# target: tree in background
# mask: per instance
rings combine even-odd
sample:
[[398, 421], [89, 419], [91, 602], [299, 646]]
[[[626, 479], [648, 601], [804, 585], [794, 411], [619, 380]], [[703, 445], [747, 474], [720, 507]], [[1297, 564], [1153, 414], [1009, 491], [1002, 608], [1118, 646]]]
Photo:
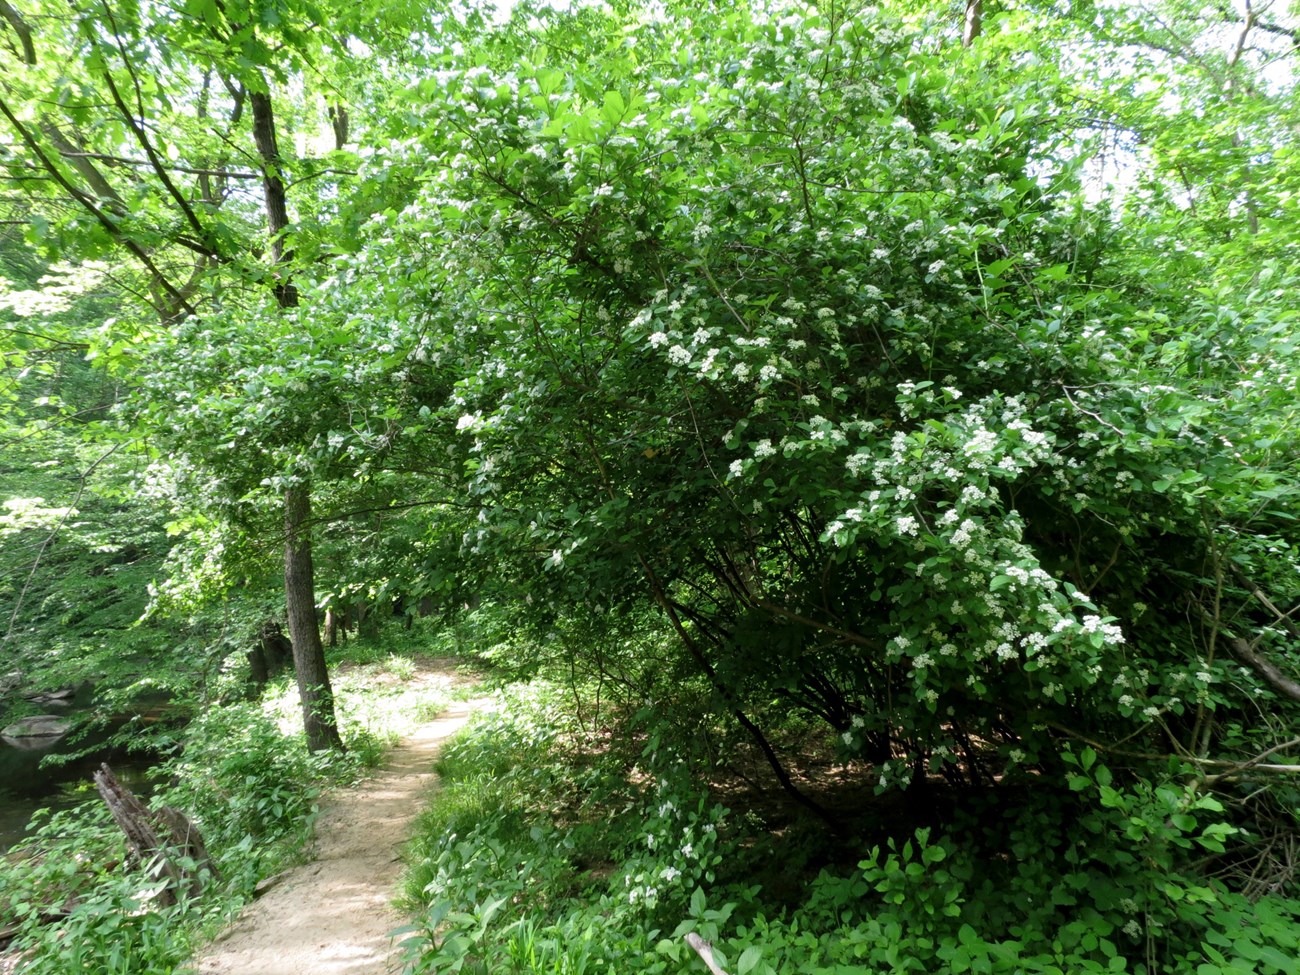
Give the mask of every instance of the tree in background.
[[[20, 10], [4, 5], [9, 67], [0, 103], [11, 149], [6, 158], [10, 186], [22, 192], [15, 206], [36, 240], [53, 249], [88, 257], [119, 253], [130, 260], [114, 270], [115, 283], [153, 314], [154, 322], [131, 315], [134, 333], [117, 324], [94, 351], [131, 374], [143, 342], [169, 335], [184, 322], [221, 313], [239, 316], [245, 335], [279, 327], [298, 309], [297, 268], [303, 259], [310, 261], [319, 208], [300, 200], [299, 222], [290, 228], [289, 179], [304, 181], [325, 200], [338, 191], [331, 169], [347, 140], [346, 111], [320, 67], [343, 52], [343, 41], [325, 40], [317, 27], [322, 11], [271, 4], [192, 4], [176, 10], [104, 3]], [[252, 470], [282, 495], [285, 595], [309, 748], [338, 747], [339, 740], [316, 615], [310, 535], [310, 480], [281, 432], [263, 428], [262, 449], [240, 459], [245, 479]], [[292, 159], [281, 147], [285, 124], [316, 140], [325, 106], [277, 110], [275, 88], [288, 91], [308, 83], [307, 70], [324, 82], [336, 145], [313, 159]], [[203, 441], [173, 413], [151, 430], [156, 446], [179, 443], [212, 461], [204, 477], [219, 470], [220, 447]], [[230, 391], [212, 387], [185, 391], [188, 396], [220, 395]], [[155, 401], [155, 408], [171, 409], [173, 401]], [[175, 389], [154, 389], [167, 398]]]

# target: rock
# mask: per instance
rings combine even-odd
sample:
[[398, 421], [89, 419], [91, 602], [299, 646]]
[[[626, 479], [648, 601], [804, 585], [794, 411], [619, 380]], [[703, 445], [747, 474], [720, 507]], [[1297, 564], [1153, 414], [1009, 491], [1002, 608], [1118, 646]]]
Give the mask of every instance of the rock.
[[42, 692], [24, 695], [25, 700], [34, 704], [46, 706], [69, 706], [76, 694], [76, 687], [70, 687], [54, 691]]
[[23, 674], [17, 670], [0, 676], [0, 698], [6, 697], [20, 687], [23, 681]]
[[47, 714], [33, 716], [21, 719], [0, 730], [0, 739], [11, 746], [22, 749], [44, 749], [66, 736], [73, 723], [65, 717]]
[[253, 899], [258, 899], [278, 885], [290, 875], [291, 870], [285, 870], [273, 876], [263, 879], [257, 883], [253, 895]]

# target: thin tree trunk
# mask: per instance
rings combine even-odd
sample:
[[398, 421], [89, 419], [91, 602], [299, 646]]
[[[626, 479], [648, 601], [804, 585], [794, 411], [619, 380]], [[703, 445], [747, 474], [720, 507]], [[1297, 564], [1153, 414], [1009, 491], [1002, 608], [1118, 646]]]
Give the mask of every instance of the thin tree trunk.
[[843, 826], [832, 813], [797, 787], [762, 731], [747, 715], [731, 690], [719, 677], [716, 671], [685, 628], [673, 604], [668, 598], [657, 576], [644, 557], [638, 557], [657, 603], [663, 609], [680, 640], [722, 698], [741, 727], [749, 734], [768, 762], [782, 789], [794, 800], [819, 817], [834, 830], [839, 831]]
[[[310, 751], [342, 748], [315, 603], [314, 570], [308, 521], [310, 514], [310, 487], [305, 483], [285, 490], [285, 595], [295, 671], [303, 713], [306, 742]], [[252, 115], [253, 133], [263, 172], [264, 204], [273, 263], [276, 267], [273, 289], [279, 307], [285, 311], [298, 307], [299, 295], [291, 276], [292, 253], [285, 247], [284, 234], [288, 226], [287, 196], [277, 138], [273, 106], [269, 92], [250, 92], [248, 97]]]
[[312, 751], [343, 748], [337, 725], [333, 696], [317, 619], [310, 534], [307, 524], [310, 514], [310, 489], [305, 485], [298, 485], [285, 490], [285, 584], [286, 604], [296, 677], [301, 701], [307, 747]]
[[273, 288], [277, 301], [281, 308], [298, 307], [298, 293], [288, 266], [292, 260], [292, 252], [285, 247], [284, 234], [289, 224], [286, 187], [282, 170], [283, 162], [279, 151], [272, 102], [267, 92], [250, 92], [248, 97], [252, 114], [254, 139], [262, 164], [263, 173], [264, 205], [269, 235], [272, 260], [277, 267]]

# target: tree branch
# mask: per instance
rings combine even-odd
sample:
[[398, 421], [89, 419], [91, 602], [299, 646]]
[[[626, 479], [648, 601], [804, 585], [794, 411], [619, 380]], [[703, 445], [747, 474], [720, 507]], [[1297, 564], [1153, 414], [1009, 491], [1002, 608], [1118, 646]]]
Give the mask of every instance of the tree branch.
[[[258, 173], [191, 167], [173, 164], [162, 167], [170, 171], [196, 175], [238, 179], [260, 179], [262, 175]], [[102, 153], [70, 151], [61, 153], [67, 159], [91, 159], [133, 166], [154, 166], [150, 160], [142, 160]]]
[[133, 84], [138, 113], [138, 118], [128, 107], [109, 70], [105, 67], [102, 75], [115, 105], [124, 121], [144, 150], [151, 166], [166, 190], [178, 206], [210, 256], [219, 256], [218, 250], [212, 246], [208, 230], [173, 181], [152, 143], [142, 121], [145, 116], [145, 108], [139, 79], [120, 35], [114, 16], [108, 4], [104, 3], [105, 16], [112, 30], [116, 48], [120, 53], [123, 65]]
[[1229, 648], [1238, 659], [1256, 671], [1276, 692], [1293, 701], [1300, 702], [1300, 684], [1286, 675], [1275, 665], [1256, 651], [1251, 644], [1241, 637], [1229, 637], [1228, 642]]
[[[1300, 744], [1300, 738], [1295, 738], [1274, 746], [1224, 772], [1211, 776], [1206, 777], [1205, 782], [1211, 786], [1223, 780], [1234, 777], [1254, 767], [1260, 767], [1261, 762], [1275, 753], [1293, 748]], [[1296, 766], [1280, 766], [1272, 765], [1263, 767], [1269, 770], [1277, 770], [1285, 768], [1294, 769]]]
[[155, 284], [160, 288], [183, 310], [192, 314], [193, 308], [163, 274], [143, 247], [127, 235], [87, 194], [71, 183], [55, 162], [43, 149], [27, 127], [21, 122], [4, 99], [0, 97], [0, 112], [12, 125], [20, 140], [37, 159], [45, 170], [63, 189], [74, 200], [89, 212], [109, 234], [139, 260], [149, 272]]
[[1277, 620], [1286, 630], [1290, 636], [1300, 639], [1300, 629], [1291, 617], [1294, 610], [1289, 613], [1282, 612], [1262, 590], [1246, 577], [1239, 567], [1232, 565], [1231, 570], [1234, 577], [1240, 585], [1248, 591], [1260, 604], [1273, 613]]
[[53, 122], [44, 119], [40, 124], [40, 129], [62, 158], [65, 158], [94, 194], [101, 200], [111, 203], [114, 213], [119, 215], [125, 213], [125, 203], [114, 187], [91, 162], [63, 133]]
[[728, 975], [725, 971], [716, 964], [712, 951], [712, 944], [693, 931], [684, 935], [684, 940], [698, 955], [713, 975]]
[[31, 29], [16, 9], [5, 0], [0, 0], [0, 14], [18, 37], [23, 51], [23, 59], [25, 63], [32, 66], [36, 65], [36, 58]]

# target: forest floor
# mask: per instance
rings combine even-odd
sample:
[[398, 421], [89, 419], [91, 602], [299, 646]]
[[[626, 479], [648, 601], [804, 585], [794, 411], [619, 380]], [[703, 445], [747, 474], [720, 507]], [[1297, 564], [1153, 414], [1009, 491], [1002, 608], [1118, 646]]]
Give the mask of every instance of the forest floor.
[[455, 703], [436, 719], [421, 725], [385, 756], [384, 766], [356, 786], [330, 793], [322, 802], [312, 860], [278, 875], [263, 895], [246, 906], [236, 921], [194, 960], [195, 969], [203, 975], [302, 975], [388, 975], [402, 970], [392, 932], [407, 921], [391, 904], [402, 869], [400, 854], [414, 820], [428, 802], [437, 777], [432, 768], [441, 744], [464, 725], [481, 701]]

